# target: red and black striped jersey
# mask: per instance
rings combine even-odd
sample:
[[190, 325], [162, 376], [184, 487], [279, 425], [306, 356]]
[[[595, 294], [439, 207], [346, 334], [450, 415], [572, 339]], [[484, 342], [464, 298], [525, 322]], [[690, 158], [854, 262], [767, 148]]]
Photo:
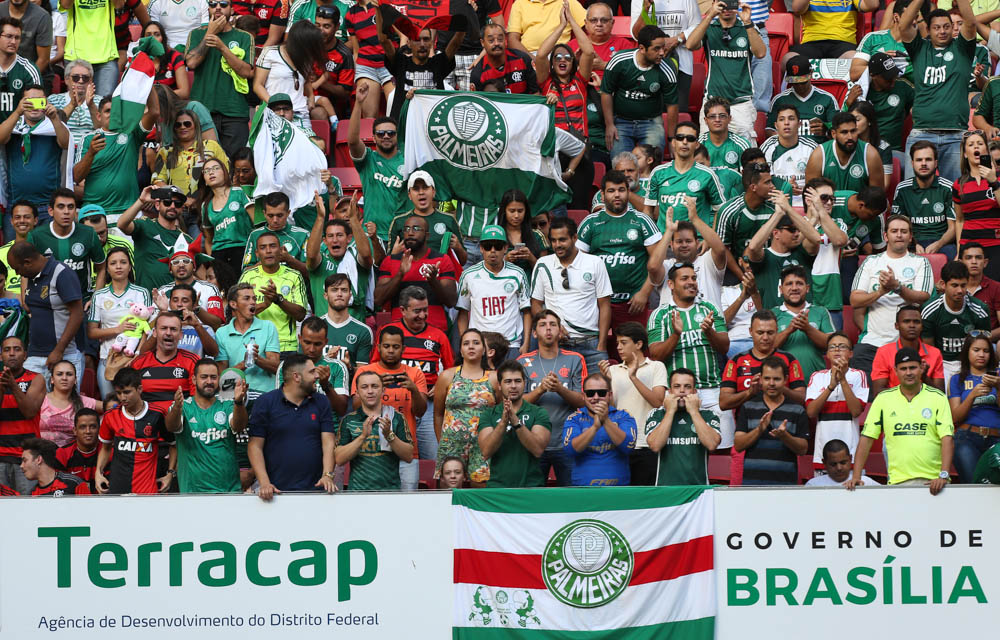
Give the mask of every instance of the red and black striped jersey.
[[577, 75], [569, 85], [557, 85], [552, 76], [547, 79], [542, 87], [543, 96], [553, 92], [559, 100], [555, 105], [555, 126], [567, 131], [576, 131], [585, 137], [588, 135], [587, 116], [586, 83]]
[[5, 485], [0, 484], [0, 497], [16, 496], [21, 495], [17, 491]]
[[183, 391], [186, 398], [192, 392], [192, 379], [195, 365], [199, 358], [195, 353], [179, 348], [174, 357], [164, 362], [157, 359], [155, 348], [137, 357], [130, 366], [140, 372], [142, 380], [142, 398], [153, 406], [161, 409], [165, 412], [173, 401], [175, 391], [179, 386]]
[[[5, 390], [0, 403], [0, 462], [20, 464], [22, 451], [20, 444], [27, 438], [40, 436], [39, 426], [40, 422], [39, 414], [27, 419], [22, 413], [16, 402], [12, 392]], [[22, 392], [27, 392], [32, 380], [39, 374], [30, 371], [24, 370], [23, 374], [15, 380]]]
[[63, 470], [85, 480], [92, 489], [94, 486], [94, 479], [98, 454], [100, 447], [96, 445], [90, 453], [81, 452], [78, 448], [77, 443], [75, 442], [57, 449], [56, 458], [62, 466]]
[[378, 5], [374, 3], [366, 6], [355, 4], [349, 8], [344, 21], [348, 34], [358, 39], [359, 50], [357, 65], [375, 68], [383, 68], [385, 64], [385, 54], [379, 40], [375, 13], [378, 9]]
[[[454, 366], [454, 358], [448, 337], [443, 331], [428, 324], [423, 331], [418, 334], [411, 332], [401, 320], [386, 326], [395, 326], [401, 328], [404, 334], [402, 360], [403, 364], [416, 368], [424, 374], [428, 389], [432, 389], [436, 383], [439, 373]], [[379, 362], [378, 350], [373, 350], [372, 355], [372, 362]]]
[[115, 8], [115, 14], [114, 33], [116, 42], [116, 46], [119, 51], [127, 50], [131, 40], [131, 34], [129, 29], [129, 25], [134, 15], [135, 8], [140, 4], [141, 0], [125, 0], [123, 7], [119, 9]]
[[130, 416], [121, 405], [103, 416], [99, 436], [102, 443], [111, 444], [113, 451], [109, 474], [110, 494], [132, 493], [149, 494], [157, 493], [156, 475], [160, 444], [173, 441], [173, 435], [165, 429], [164, 412], [148, 404], [138, 416]]
[[524, 52], [506, 49], [504, 65], [500, 68], [494, 67], [487, 56], [483, 56], [472, 68], [470, 72], [470, 81], [475, 90], [483, 91], [485, 85], [492, 83], [496, 85], [499, 91], [514, 94], [538, 94], [540, 91], [531, 56]]
[[46, 486], [38, 485], [32, 490], [31, 496], [49, 496], [58, 497], [69, 494], [82, 495], [87, 495], [92, 493], [87, 482], [75, 475], [64, 472], [57, 472], [52, 482]]
[[233, 10], [235, 16], [254, 15], [259, 21], [259, 28], [255, 36], [255, 43], [259, 46], [263, 45], [267, 40], [271, 26], [280, 26], [284, 30], [288, 23], [289, 13], [289, 2], [285, 0], [233, 0]]

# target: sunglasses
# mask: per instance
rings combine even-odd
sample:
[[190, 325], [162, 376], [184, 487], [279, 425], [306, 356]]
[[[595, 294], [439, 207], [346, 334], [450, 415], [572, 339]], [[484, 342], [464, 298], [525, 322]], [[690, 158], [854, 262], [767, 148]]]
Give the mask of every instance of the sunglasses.
[[83, 83], [84, 82], [88, 82], [91, 80], [91, 76], [86, 74], [71, 74], [70, 77], [73, 82]]
[[174, 128], [180, 128], [182, 129], [187, 128], [193, 128], [194, 124], [193, 121], [178, 121], [174, 124]]
[[968, 332], [968, 336], [971, 338], [982, 338], [991, 339], [991, 335], [989, 331], [981, 330], [973, 330]]
[[675, 134], [675, 140], [683, 142], [697, 142], [697, 136], [690, 134]]
[[530, 224], [533, 229], [537, 229], [547, 227], [549, 223], [549, 221], [545, 219], [539, 220], [532, 220]]
[[610, 391], [606, 389], [592, 389], [588, 390], [584, 390], [585, 397], [606, 397]]
[[963, 133], [962, 139], [964, 140], [973, 135], [979, 135], [985, 137], [985, 132], [980, 129], [975, 130], [970, 130]]
[[230, 1], [210, 1], [206, 4], [211, 8], [219, 7], [226, 8], [230, 6]]
[[770, 167], [768, 163], [764, 162], [757, 162], [747, 166], [751, 170], [759, 173], [764, 172], [770, 172]]
[[402, 228], [403, 232], [408, 232], [413, 231], [413, 232], [425, 230], [422, 226], [418, 225], [406, 225]]
[[177, 258], [170, 261], [170, 265], [184, 265], [191, 264], [192, 260], [189, 258]]
[[706, 120], [721, 120], [730, 117], [729, 114], [723, 113], [716, 113], [718, 114], [713, 114], [706, 116]]
[[573, 59], [573, 55], [566, 53], [560, 53], [554, 55], [554, 60], [559, 61], [569, 61]]
[[832, 194], [827, 194], [819, 194], [819, 197], [822, 203], [831, 203], [835, 200], [835, 196]]
[[176, 207], [180, 207], [184, 205], [185, 200], [181, 198], [171, 198], [167, 199], [161, 199], [161, 202], [166, 206], [172, 205]]
[[569, 278], [568, 269], [564, 267], [561, 272], [562, 282], [562, 286], [565, 290], [569, 290]]
[[374, 131], [373, 133], [375, 137], [385, 138], [389, 138], [397, 135], [397, 130], [380, 130], [378, 131]]
[[316, 16], [328, 19], [333, 19], [336, 15], [335, 9], [328, 7], [317, 7], [316, 12]]
[[506, 244], [502, 242], [496, 241], [491, 241], [489, 242], [482, 242], [480, 246], [485, 251], [502, 251], [506, 249]]

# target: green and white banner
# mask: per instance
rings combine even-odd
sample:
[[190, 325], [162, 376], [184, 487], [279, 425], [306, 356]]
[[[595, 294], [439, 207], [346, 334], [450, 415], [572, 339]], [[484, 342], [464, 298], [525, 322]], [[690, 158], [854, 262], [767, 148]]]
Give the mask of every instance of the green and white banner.
[[403, 172], [407, 176], [418, 168], [427, 171], [434, 177], [438, 200], [458, 199], [482, 207], [497, 207], [504, 191], [518, 188], [527, 195], [532, 212], [548, 211], [569, 201], [567, 186], [562, 180], [559, 161], [555, 146], [554, 109], [545, 102], [545, 97], [497, 93], [458, 93], [447, 91], [421, 90], [403, 104], [401, 127], [405, 147]]

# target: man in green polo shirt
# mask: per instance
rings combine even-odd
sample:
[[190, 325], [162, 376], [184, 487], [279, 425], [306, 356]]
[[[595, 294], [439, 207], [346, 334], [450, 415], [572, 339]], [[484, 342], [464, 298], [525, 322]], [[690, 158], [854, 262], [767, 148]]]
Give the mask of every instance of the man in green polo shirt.
[[490, 475], [486, 487], [493, 488], [531, 487], [544, 486], [545, 480], [541, 471], [539, 460], [550, 440], [551, 423], [548, 414], [541, 408], [523, 399], [527, 377], [524, 368], [519, 362], [508, 360], [499, 366], [496, 373], [500, 386], [502, 401], [484, 410], [479, 423], [478, 442], [484, 459], [490, 460]]
[[220, 2], [209, 8], [210, 22], [206, 27], [193, 30], [189, 36], [186, 49], [185, 62], [188, 69], [194, 71], [194, 80], [191, 90], [191, 99], [203, 104], [210, 112], [219, 137], [219, 142], [230, 159], [238, 151], [247, 145], [249, 134], [249, 118], [246, 98], [249, 92], [249, 81], [253, 76], [254, 41], [251, 34], [233, 27], [230, 21], [233, 13], [232, 0]]
[[271, 233], [278, 237], [281, 250], [280, 260], [307, 278], [308, 270], [306, 263], [306, 245], [309, 238], [309, 231], [290, 223], [290, 200], [286, 194], [280, 191], [268, 194], [261, 200], [257, 200], [258, 206], [262, 205], [264, 210], [265, 224], [252, 230], [246, 243], [243, 264], [244, 269], [257, 264], [256, 246], [258, 238], [265, 233]]
[[372, 286], [373, 248], [371, 242], [362, 225], [361, 218], [356, 206], [356, 195], [351, 201], [347, 219], [326, 219], [325, 208], [321, 201], [317, 198], [318, 212], [306, 245], [306, 260], [314, 314], [321, 316], [327, 313], [326, 283], [332, 274], [343, 274], [349, 279], [351, 296], [350, 305], [350, 315], [364, 322], [368, 315], [370, 290]]
[[707, 464], [708, 453], [715, 450], [721, 442], [720, 419], [715, 412], [702, 409], [699, 396], [696, 389], [696, 375], [691, 369], [677, 368], [670, 374], [670, 386], [661, 407], [652, 410], [645, 422], [646, 439], [650, 449], [659, 454], [657, 486], [708, 485]]
[[914, 174], [912, 178], [901, 181], [897, 186], [892, 205], [892, 214], [902, 214], [910, 217], [913, 227], [917, 253], [942, 253], [950, 260], [954, 260], [956, 255], [955, 235], [956, 223], [952, 192], [952, 182], [937, 175], [938, 161], [938, 149], [929, 141], [919, 141], [910, 146], [909, 153]]
[[305, 318], [307, 305], [304, 280], [299, 272], [281, 263], [282, 247], [276, 234], [272, 232], [265, 232], [256, 238], [256, 248], [259, 264], [244, 270], [239, 282], [254, 284], [256, 299], [255, 315], [260, 318], [272, 322], [277, 330], [282, 353], [297, 352], [298, 348], [294, 327]]

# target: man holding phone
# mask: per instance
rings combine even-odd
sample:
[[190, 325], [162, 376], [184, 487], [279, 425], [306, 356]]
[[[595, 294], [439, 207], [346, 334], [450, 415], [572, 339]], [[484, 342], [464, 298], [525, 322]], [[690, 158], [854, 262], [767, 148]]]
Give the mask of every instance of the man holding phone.
[[[133, 239], [135, 247], [135, 259], [136, 284], [150, 290], [174, 281], [164, 258], [171, 258], [179, 237], [183, 235], [189, 245], [193, 239], [182, 231], [182, 214], [186, 197], [175, 185], [157, 188], [146, 187], [138, 198], [120, 217], [117, 222], [118, 229]], [[155, 209], [155, 216], [146, 215], [137, 219], [139, 212], [151, 206]], [[135, 183], [133, 167], [133, 184]]]

